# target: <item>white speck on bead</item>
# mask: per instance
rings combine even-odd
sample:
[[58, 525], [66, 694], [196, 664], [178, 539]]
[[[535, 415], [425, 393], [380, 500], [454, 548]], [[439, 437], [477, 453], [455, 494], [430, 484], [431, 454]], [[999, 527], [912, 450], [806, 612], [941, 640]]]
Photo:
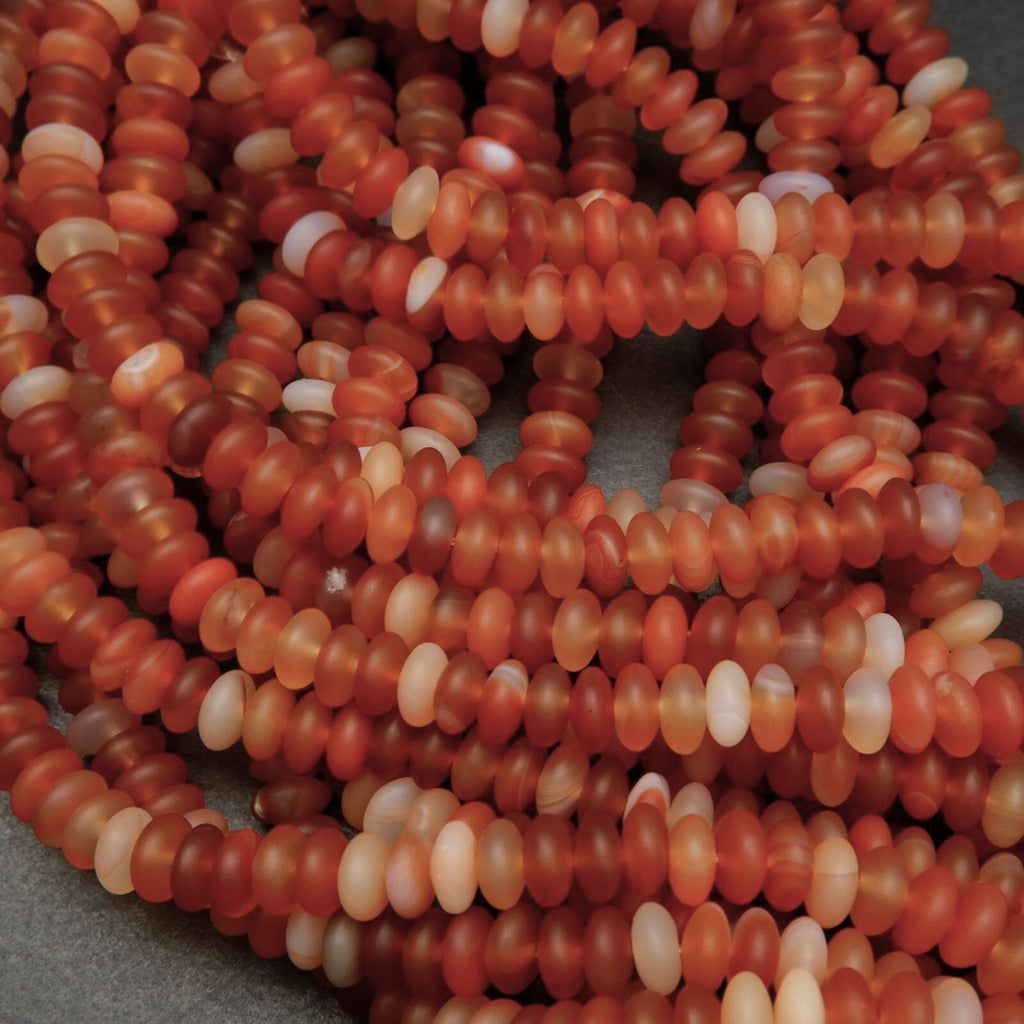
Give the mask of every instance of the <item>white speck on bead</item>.
[[780, 171], [766, 176], [759, 184], [758, 191], [768, 197], [774, 205], [783, 195], [793, 192], [803, 195], [811, 204], [821, 195], [835, 191], [833, 184], [824, 176], [810, 171]]

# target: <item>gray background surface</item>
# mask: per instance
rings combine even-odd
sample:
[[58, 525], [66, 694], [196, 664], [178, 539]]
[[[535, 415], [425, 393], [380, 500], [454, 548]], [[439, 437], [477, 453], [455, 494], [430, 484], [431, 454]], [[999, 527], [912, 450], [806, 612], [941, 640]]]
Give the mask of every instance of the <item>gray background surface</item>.
[[[59, 852], [38, 846], [29, 828], [12, 817], [6, 795], [1, 795], [0, 812], [0, 1024], [167, 1024], [180, 1021], [261, 1024], [293, 1020], [313, 1024], [340, 1019], [336, 997], [285, 961], [257, 961], [244, 940], [223, 938], [214, 931], [204, 915], [184, 915], [171, 906], [149, 906], [134, 896], [113, 898], [98, 885], [93, 874], [70, 868]], [[607, 361], [607, 377], [601, 391], [604, 407], [589, 463], [592, 479], [609, 494], [619, 487], [633, 484], [653, 504], [667, 473], [667, 460], [676, 445], [679, 419], [687, 407], [688, 381], [699, 380], [694, 347], [676, 341], [640, 340], [620, 344]], [[995, 96], [994, 113], [1008, 123], [1011, 142], [1024, 146], [1024, 65], [1021, 58], [1021, 0], [934, 0], [933, 24], [945, 27], [952, 35], [952, 53], [967, 59], [971, 70], [968, 84], [987, 87]], [[226, 810], [235, 825], [249, 824], [247, 806], [253, 790], [240, 753], [203, 757], [197, 740], [185, 736], [177, 746], [193, 766], [189, 779], [206, 788], [210, 805]], [[529, 371], [523, 359], [509, 376], [483, 423], [477, 450], [489, 467], [514, 455]], [[1017, 409], [998, 437], [1001, 455], [990, 476], [1008, 500], [1024, 496], [1024, 434]], [[1024, 622], [1018, 586], [995, 583], [987, 592], [1008, 604], [1002, 635], [1020, 638]]]

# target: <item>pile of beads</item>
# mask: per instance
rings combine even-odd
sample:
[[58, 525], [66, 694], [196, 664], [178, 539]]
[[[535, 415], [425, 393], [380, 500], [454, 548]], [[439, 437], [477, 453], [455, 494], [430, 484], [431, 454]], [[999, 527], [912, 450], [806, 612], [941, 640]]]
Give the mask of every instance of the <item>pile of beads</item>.
[[[208, 913], [216, 928], [329, 981], [376, 1023], [492, 1024], [917, 1022], [991, 1024], [1024, 1019], [1024, 657], [1020, 643], [995, 637], [1003, 610], [981, 594], [982, 566], [1009, 580], [1024, 575], [1024, 501], [1007, 502], [984, 480], [1008, 406], [1024, 403], [1024, 318], [1013, 308], [1024, 269], [1024, 178], [1018, 156], [922, 0], [582, 0], [239, 1], [215, 8], [203, 0], [19, 0], [0, 16], [0, 124], [5, 222], [0, 239], [0, 780], [14, 815], [110, 891]], [[631, 487], [607, 497], [586, 478], [605, 365], [615, 339], [677, 335], [685, 325], [703, 332], [707, 358], [656, 509]], [[191, 782], [171, 737], [195, 730], [213, 752], [242, 744], [259, 787], [251, 809], [266, 831], [231, 826]], [[518, 457], [489, 471], [467, 449], [523, 336], [536, 341]], [[682, 190], [655, 209], [636, 198], [642, 145], [656, 143], [677, 163]], [[63, 734], [48, 722], [28, 642], [42, 649], [71, 723]], [[216, 366], [205, 353], [232, 308], [234, 329]], [[255, 265], [255, 297], [238, 300]]]

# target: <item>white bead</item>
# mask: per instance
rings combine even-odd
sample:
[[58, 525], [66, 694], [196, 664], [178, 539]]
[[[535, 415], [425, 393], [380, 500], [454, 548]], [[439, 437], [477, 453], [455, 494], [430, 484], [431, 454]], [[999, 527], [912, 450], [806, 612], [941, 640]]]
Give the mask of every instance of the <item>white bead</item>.
[[758, 191], [768, 197], [774, 205], [783, 195], [793, 192], [799, 193], [812, 203], [821, 195], [836, 190], [829, 179], [817, 173], [806, 171], [782, 171], [767, 175], [759, 184]]
[[291, 273], [299, 277], [304, 275], [308, 255], [317, 242], [330, 233], [345, 228], [344, 221], [334, 213], [324, 210], [312, 212], [298, 219], [287, 231], [281, 245], [281, 256], [286, 269]]
[[430, 256], [420, 261], [413, 270], [409, 280], [406, 298], [406, 311], [408, 315], [414, 315], [422, 310], [444, 282], [448, 273], [448, 266], [446, 261], [436, 256]]
[[27, 133], [21, 143], [21, 153], [26, 163], [35, 158], [47, 155], [65, 155], [79, 160], [97, 175], [104, 165], [103, 152], [98, 142], [87, 132], [76, 126], [60, 123], [48, 123], [36, 127]]
[[12, 294], [0, 298], [0, 337], [21, 331], [42, 332], [46, 328], [49, 318], [47, 307], [33, 296]]
[[512, 55], [518, 47], [521, 26], [529, 7], [529, 0], [487, 0], [483, 9], [480, 28], [483, 47], [494, 57], [506, 57]]
[[8, 384], [0, 394], [0, 412], [11, 421], [26, 411], [38, 405], [51, 402], [63, 402], [67, 398], [73, 378], [67, 370], [57, 366], [39, 366], [23, 371]]
[[307, 411], [321, 412], [332, 416], [336, 415], [332, 402], [332, 397], [335, 386], [334, 382], [309, 379], [299, 379], [289, 383], [284, 389], [282, 395], [282, 403], [290, 412]]
[[957, 57], [947, 57], [932, 62], [915, 73], [907, 83], [902, 94], [903, 107], [918, 106], [932, 107], [962, 87], [967, 78], [968, 67], [965, 61]]
[[751, 251], [763, 261], [775, 251], [777, 237], [778, 225], [773, 205], [767, 196], [759, 192], [751, 192], [742, 197], [736, 207], [736, 217], [738, 233], [737, 248]]

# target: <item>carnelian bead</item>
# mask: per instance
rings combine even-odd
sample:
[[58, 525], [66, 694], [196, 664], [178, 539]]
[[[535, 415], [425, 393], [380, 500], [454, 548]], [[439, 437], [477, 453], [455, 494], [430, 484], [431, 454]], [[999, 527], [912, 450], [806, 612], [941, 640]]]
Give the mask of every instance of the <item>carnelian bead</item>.
[[718, 854], [718, 862], [715, 871], [715, 884], [724, 897], [737, 904], [747, 903], [760, 891], [767, 871], [767, 839], [762, 825], [748, 810], [734, 810], [728, 812], [719, 819], [714, 828], [715, 844]]

